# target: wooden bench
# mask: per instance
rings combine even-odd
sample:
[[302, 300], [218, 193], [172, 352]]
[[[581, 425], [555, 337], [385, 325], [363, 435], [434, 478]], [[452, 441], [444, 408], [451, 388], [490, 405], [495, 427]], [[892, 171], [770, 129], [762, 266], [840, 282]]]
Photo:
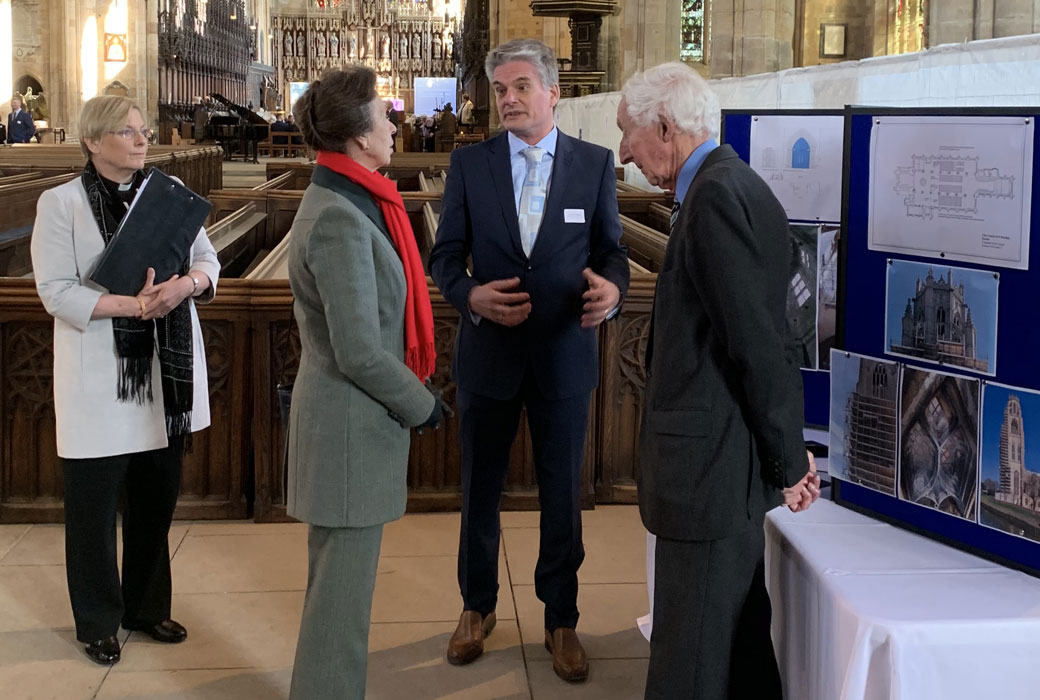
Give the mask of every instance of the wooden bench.
[[291, 171], [287, 171], [279, 175], [270, 179], [259, 185], [249, 188], [255, 191], [263, 191], [281, 189], [295, 189], [290, 186], [295, 183], [297, 177], [295, 173]]
[[629, 258], [642, 267], [653, 273], [658, 272], [663, 261], [668, 240], [667, 236], [652, 228], [623, 215], [619, 217], [622, 225], [622, 242], [628, 247]]
[[23, 183], [44, 177], [45, 173], [41, 171], [31, 171], [12, 175], [0, 176], [0, 186]]
[[239, 277], [256, 254], [259, 243], [265, 231], [264, 224], [267, 217], [266, 212], [258, 212], [255, 203], [250, 203], [216, 222], [207, 229], [207, 233], [220, 261], [222, 277]]
[[438, 174], [434, 175], [430, 175], [422, 172], [418, 173], [419, 185], [419, 191], [424, 192], [443, 193], [444, 189], [446, 175], [443, 170]]
[[0, 222], [0, 277], [22, 276], [31, 271], [31, 263], [29, 247], [32, 229], [36, 218], [37, 202], [42, 192], [62, 184], [77, 177], [77, 173], [67, 173], [48, 177], [40, 177], [5, 185], [0, 185], [0, 212], [3, 212], [3, 218]]

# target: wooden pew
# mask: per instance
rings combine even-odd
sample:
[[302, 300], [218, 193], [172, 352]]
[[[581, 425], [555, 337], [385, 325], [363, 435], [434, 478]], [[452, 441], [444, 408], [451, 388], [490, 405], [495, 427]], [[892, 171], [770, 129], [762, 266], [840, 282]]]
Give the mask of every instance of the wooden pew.
[[0, 176], [0, 186], [23, 183], [44, 177], [44, 173], [40, 171], [32, 171], [23, 173], [4, 176]]
[[250, 203], [208, 227], [207, 233], [217, 253], [221, 266], [221, 277], [239, 277], [257, 253], [257, 248], [265, 230], [264, 225], [267, 216], [265, 212], [258, 212], [255, 203]]
[[636, 262], [630, 258], [628, 260], [630, 272], [634, 274], [652, 274], [649, 270]]
[[[191, 189], [205, 196], [210, 190], [220, 188], [222, 181], [222, 150], [217, 146], [159, 146], [150, 146], [145, 162], [146, 167], [157, 167], [167, 174], [178, 177]], [[46, 173], [81, 172], [85, 159], [79, 144], [19, 144], [13, 147], [0, 150], [0, 175], [9, 175], [39, 170]]]
[[630, 259], [653, 273], [658, 272], [663, 261], [668, 238], [663, 234], [622, 214], [620, 218], [622, 226], [622, 242], [628, 247]]
[[255, 191], [262, 191], [280, 189], [296, 189], [290, 186], [295, 183], [296, 177], [295, 173], [291, 171], [287, 171], [279, 175], [270, 179], [259, 185], [250, 188]]
[[648, 216], [654, 228], [660, 231], [670, 233], [670, 223], [671, 211], [670, 207], [655, 202], [650, 204], [648, 211]]
[[43, 191], [57, 186], [77, 177], [77, 173], [67, 173], [48, 177], [41, 177], [6, 185], [0, 185], [0, 212], [4, 212], [0, 223], [0, 277], [20, 277], [31, 271], [31, 264], [29, 246], [32, 228], [36, 217], [37, 201]]

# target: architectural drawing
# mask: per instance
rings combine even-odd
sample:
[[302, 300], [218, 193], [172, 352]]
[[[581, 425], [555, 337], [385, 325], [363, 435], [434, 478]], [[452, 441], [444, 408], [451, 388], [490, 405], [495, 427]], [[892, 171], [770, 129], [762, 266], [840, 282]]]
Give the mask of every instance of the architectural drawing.
[[912, 159], [912, 165], [897, 167], [895, 171], [896, 179], [894, 191], [904, 197], [907, 216], [931, 219], [935, 216], [968, 219], [974, 218], [978, 212], [978, 198], [989, 197], [1011, 200], [1015, 198], [1014, 176], [1001, 174], [998, 168], [979, 169], [979, 157], [967, 157], [932, 155], [915, 155]]

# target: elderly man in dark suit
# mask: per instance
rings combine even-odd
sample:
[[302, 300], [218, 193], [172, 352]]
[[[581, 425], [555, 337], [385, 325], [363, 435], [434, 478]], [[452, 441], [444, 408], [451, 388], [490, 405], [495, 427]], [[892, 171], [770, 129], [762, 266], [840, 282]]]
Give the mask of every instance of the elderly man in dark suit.
[[21, 97], [17, 95], [11, 99], [11, 112], [8, 116], [7, 134], [6, 143], [29, 143], [36, 132], [35, 124], [30, 113], [24, 109]]
[[646, 357], [647, 379], [640, 442], [639, 505], [644, 525], [657, 536], [653, 627], [646, 699], [769, 699], [783, 697], [770, 635], [770, 604], [763, 580], [764, 514], [782, 501], [794, 510], [806, 509], [819, 495], [819, 483], [802, 439], [803, 409], [799, 371], [785, 361], [783, 338], [788, 264], [788, 228], [785, 212], [764, 181], [727, 146], [718, 146], [719, 104], [703, 79], [683, 63], [668, 63], [633, 76], [623, 89], [617, 117], [622, 134], [621, 162], [635, 162], [651, 183], [675, 193], [671, 236], [659, 274]]
[[580, 477], [591, 391], [598, 384], [597, 326], [616, 311], [630, 278], [618, 215], [612, 152], [567, 136], [554, 127], [553, 108], [560, 97], [557, 63], [552, 50], [540, 41], [519, 38], [490, 51], [485, 65], [505, 132], [487, 142], [453, 151], [437, 237], [429, 262], [431, 274], [445, 296], [461, 313], [453, 366], [460, 416], [463, 502], [458, 573], [464, 609], [446, 654], [450, 663], [466, 664], [482, 654], [484, 638], [494, 627], [498, 588], [499, 504], [522, 407], [527, 409], [541, 508], [539, 556], [535, 572], [536, 593], [545, 606], [545, 644], [553, 656], [555, 672], [565, 680], [584, 681], [588, 672], [587, 658], [576, 634], [578, 569], [584, 557], [581, 533]]

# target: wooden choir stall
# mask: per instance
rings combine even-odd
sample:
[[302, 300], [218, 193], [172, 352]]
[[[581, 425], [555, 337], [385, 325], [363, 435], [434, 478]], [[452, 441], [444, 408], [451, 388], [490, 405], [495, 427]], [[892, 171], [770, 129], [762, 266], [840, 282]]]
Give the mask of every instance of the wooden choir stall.
[[[268, 163], [266, 183], [250, 189], [221, 189], [219, 147], [180, 149], [157, 147], [148, 161], [182, 178], [190, 187], [207, 195], [214, 206], [206, 229], [224, 266], [215, 301], [198, 308], [206, 344], [212, 418], [212, 427], [196, 435], [193, 451], [187, 455], [176, 518], [286, 520], [284, 438], [275, 386], [293, 379], [299, 356], [299, 342], [291, 316], [292, 300], [286, 273], [286, 237], [314, 166], [284, 161]], [[0, 223], [0, 523], [60, 521], [63, 517], [61, 469], [55, 452], [52, 389], [52, 320], [38, 299], [28, 262], [28, 240], [40, 191], [76, 176], [83, 155], [59, 145], [41, 166], [0, 157], [0, 203], [13, 214]], [[600, 388], [593, 394], [583, 476], [583, 504], [635, 502], [638, 432], [644, 382], [643, 359], [656, 276], [667, 241], [669, 211], [662, 195], [618, 183], [618, 199], [625, 243], [628, 247], [633, 278], [620, 317], [600, 327]], [[461, 496], [457, 422], [453, 417], [438, 430], [413, 435], [408, 469], [409, 509], [415, 511], [459, 509]], [[382, 171], [399, 185], [425, 263], [434, 239], [449, 155], [401, 153]], [[522, 424], [513, 452], [503, 507], [514, 509], [537, 509], [534, 469], [528, 436]], [[434, 383], [444, 387], [447, 402], [455, 402], [449, 371], [458, 316], [427, 276], [434, 313], [438, 362]]]

